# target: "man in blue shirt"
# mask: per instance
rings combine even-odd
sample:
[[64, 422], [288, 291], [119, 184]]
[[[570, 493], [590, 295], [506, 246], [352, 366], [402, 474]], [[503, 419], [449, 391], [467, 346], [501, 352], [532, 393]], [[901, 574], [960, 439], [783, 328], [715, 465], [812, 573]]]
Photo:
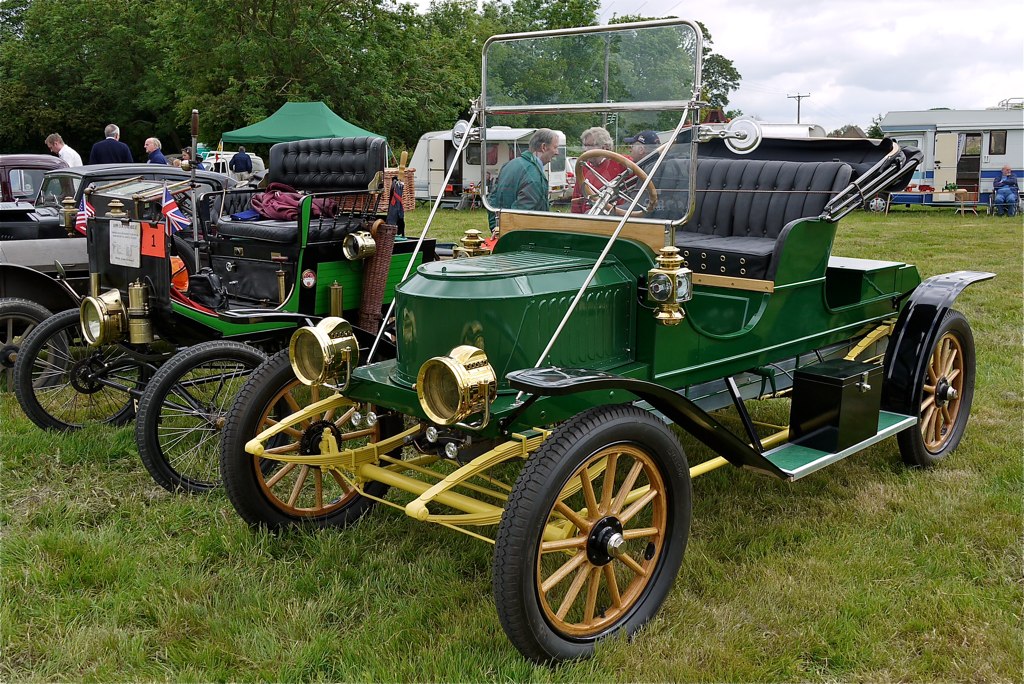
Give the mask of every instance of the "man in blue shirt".
[[241, 176], [243, 174], [251, 174], [253, 169], [252, 160], [246, 152], [244, 146], [240, 146], [237, 153], [231, 159], [228, 165], [230, 171]]
[[148, 138], [144, 144], [144, 148], [148, 155], [148, 163], [153, 164], [160, 164], [167, 165], [168, 162], [161, 149], [161, 142], [156, 138]]
[[[549, 184], [543, 168], [558, 154], [559, 148], [556, 134], [552, 129], [540, 128], [532, 136], [529, 143], [529, 149], [516, 159], [510, 161], [503, 166], [493, 190], [488, 193], [488, 200], [496, 208], [505, 208], [544, 211], [549, 211]], [[489, 225], [492, 231], [497, 227], [497, 215], [489, 210], [488, 215]]]

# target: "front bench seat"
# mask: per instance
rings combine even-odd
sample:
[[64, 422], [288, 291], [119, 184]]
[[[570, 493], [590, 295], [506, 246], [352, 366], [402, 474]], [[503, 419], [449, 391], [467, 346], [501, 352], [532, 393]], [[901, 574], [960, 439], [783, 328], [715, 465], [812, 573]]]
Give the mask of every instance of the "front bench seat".
[[[353, 137], [304, 140], [275, 144], [270, 151], [269, 183], [280, 182], [309, 193], [320, 192], [365, 191], [377, 172], [383, 172], [386, 164], [386, 139], [370, 136]], [[287, 221], [264, 219], [236, 221], [227, 216], [218, 220], [218, 232], [221, 236], [273, 242], [297, 244], [299, 239], [299, 221]], [[311, 219], [308, 240], [314, 242], [341, 240], [349, 233], [362, 227], [363, 221], [354, 217], [341, 216], [336, 219]]]
[[[676, 233], [676, 243], [687, 266], [695, 273], [772, 280], [777, 259], [772, 258], [780, 250], [790, 225], [799, 219], [818, 216], [832, 197], [851, 183], [852, 168], [844, 162], [811, 162], [701, 158], [697, 162], [695, 215]], [[659, 175], [667, 190], [666, 197], [685, 197], [687, 160], [665, 160], [680, 167]], [[682, 215], [681, 207], [658, 207], [661, 211]]]

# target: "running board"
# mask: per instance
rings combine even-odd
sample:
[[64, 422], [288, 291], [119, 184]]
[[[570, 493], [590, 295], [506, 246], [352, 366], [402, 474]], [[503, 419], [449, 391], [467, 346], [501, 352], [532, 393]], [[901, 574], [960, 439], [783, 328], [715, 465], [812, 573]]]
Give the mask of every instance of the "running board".
[[762, 455], [787, 475], [788, 480], [796, 480], [849, 456], [916, 424], [919, 420], [915, 417], [883, 411], [879, 411], [878, 432], [874, 436], [836, 453], [830, 453], [803, 446], [798, 443], [788, 443], [766, 452]]

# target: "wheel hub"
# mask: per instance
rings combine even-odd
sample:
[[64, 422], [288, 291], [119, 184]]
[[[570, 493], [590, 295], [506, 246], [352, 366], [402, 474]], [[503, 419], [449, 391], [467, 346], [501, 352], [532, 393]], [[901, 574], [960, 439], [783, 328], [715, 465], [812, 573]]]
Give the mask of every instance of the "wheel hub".
[[625, 541], [622, 533], [623, 529], [620, 521], [613, 516], [608, 516], [596, 522], [589, 533], [587, 544], [587, 558], [593, 565], [602, 566], [607, 564], [622, 554], [622, 547]]
[[956, 390], [948, 381], [945, 377], [941, 377], [936, 385], [935, 398], [936, 405], [940, 407], [946, 405], [951, 401], [958, 399], [958, 394]]
[[98, 376], [106, 370], [101, 360], [93, 358], [87, 358], [76, 363], [72, 368], [70, 374], [70, 383], [77, 392], [84, 394], [92, 394], [98, 392], [103, 386], [98, 380]]
[[299, 451], [300, 455], [311, 455], [320, 453], [320, 444], [325, 431], [332, 431], [336, 441], [340, 444], [342, 440], [342, 434], [340, 430], [333, 422], [325, 420], [320, 420], [312, 423], [304, 432], [300, 440]]
[[7, 368], [13, 368], [16, 360], [19, 348], [17, 345], [9, 344], [0, 348], [0, 367]]

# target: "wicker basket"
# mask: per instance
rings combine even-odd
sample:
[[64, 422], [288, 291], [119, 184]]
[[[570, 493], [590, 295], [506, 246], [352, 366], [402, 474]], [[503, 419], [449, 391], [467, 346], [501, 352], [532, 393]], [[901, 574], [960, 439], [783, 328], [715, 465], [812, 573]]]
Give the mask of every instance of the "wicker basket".
[[[384, 172], [384, 189], [378, 198], [375, 211], [369, 212], [379, 215], [387, 215], [392, 182], [398, 177], [398, 168], [386, 168]], [[406, 213], [415, 209], [414, 169], [407, 168], [405, 172], [405, 188], [403, 194], [402, 203]], [[347, 212], [351, 211], [362, 212], [370, 196], [365, 193], [344, 196], [340, 201], [340, 210]]]
[[[406, 167], [403, 180], [404, 184], [402, 203], [406, 212], [413, 211], [416, 205], [415, 200], [415, 186], [414, 181], [415, 169]], [[391, 168], [386, 168], [384, 173], [385, 193], [385, 197], [390, 196], [391, 183], [398, 177], [399, 169], [393, 167]]]

